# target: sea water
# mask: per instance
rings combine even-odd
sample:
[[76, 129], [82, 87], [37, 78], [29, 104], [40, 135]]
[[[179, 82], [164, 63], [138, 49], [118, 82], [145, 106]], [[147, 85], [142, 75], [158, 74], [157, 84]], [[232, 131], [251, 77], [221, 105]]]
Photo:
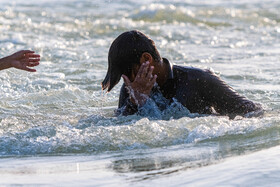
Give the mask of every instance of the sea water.
[[[14, 69], [0, 71], [0, 185], [67, 186], [194, 186], [279, 186], [280, 182], [280, 85], [280, 2], [276, 0], [240, 0], [215, 0], [211, 1], [199, 0], [144, 0], [140, 1], [126, 0], [58, 0], [0, 0], [0, 58], [22, 49], [32, 49], [41, 55], [41, 64], [36, 68], [38, 73], [30, 73]], [[257, 103], [261, 103], [265, 111], [263, 116], [251, 118], [236, 117], [233, 121], [225, 116], [208, 116], [190, 113], [187, 109], [179, 105], [173, 105], [162, 114], [154, 116], [150, 115], [114, 116], [114, 111], [117, 107], [122, 80], [109, 94], [101, 90], [101, 83], [106, 74], [108, 49], [113, 40], [121, 33], [136, 28], [151, 37], [155, 42], [161, 55], [167, 58], [174, 64], [212, 70], [238, 92]]]

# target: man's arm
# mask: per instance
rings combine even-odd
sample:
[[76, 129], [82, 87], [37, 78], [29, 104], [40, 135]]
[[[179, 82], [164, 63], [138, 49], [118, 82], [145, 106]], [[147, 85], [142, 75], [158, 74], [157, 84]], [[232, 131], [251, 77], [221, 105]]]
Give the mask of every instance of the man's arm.
[[250, 112], [258, 111], [262, 111], [262, 108], [260, 104], [256, 104], [245, 97], [240, 95], [228, 85], [213, 73], [211, 71], [207, 70], [208, 71], [205, 71], [202, 77], [199, 81], [202, 86], [200, 87], [202, 88], [201, 93], [203, 93], [202, 97], [206, 99], [212, 106], [213, 104], [215, 111], [223, 115], [229, 115], [230, 117], [234, 117], [237, 115], [245, 116], [244, 115]]
[[135, 104], [131, 102], [129, 94], [125, 84], [123, 84], [120, 91], [119, 101], [118, 108], [116, 112], [117, 115], [125, 115], [123, 116], [131, 115], [135, 114], [138, 110], [138, 106]]
[[40, 55], [36, 54], [34, 54], [34, 51], [26, 50], [21, 50], [23, 51], [19, 51], [11, 55], [0, 59], [0, 70], [7, 69], [12, 67], [23, 70], [31, 72], [35, 72], [37, 70], [33, 69], [29, 68], [29, 67], [33, 67], [39, 65], [40, 57]]

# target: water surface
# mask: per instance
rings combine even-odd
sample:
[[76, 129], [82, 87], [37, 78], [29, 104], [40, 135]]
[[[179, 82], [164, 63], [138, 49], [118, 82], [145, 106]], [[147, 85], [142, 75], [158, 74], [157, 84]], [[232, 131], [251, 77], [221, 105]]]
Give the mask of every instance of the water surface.
[[[76, 0], [63, 0], [59, 1], [47, 0], [38, 1], [2, 0], [0, 4], [0, 56], [2, 57], [21, 49], [33, 49], [42, 56], [41, 64], [37, 69], [37, 73], [29, 73], [13, 69], [0, 71], [0, 185], [106, 185], [143, 186], [168, 184], [169, 186], [188, 185], [204, 186], [208, 184], [214, 186], [228, 185], [261, 186], [265, 184], [276, 187], [280, 182], [279, 177], [280, 117], [279, 83], [280, 59], [279, 53], [280, 45], [280, 4], [277, 0], [229, 1], [216, 0], [212, 1], [145, 0], [140, 2], [130, 0], [102, 1]], [[112, 41], [121, 33], [133, 29], [140, 30], [150, 36], [155, 42], [162, 56], [167, 58], [174, 64], [212, 70], [241, 94], [256, 102], [261, 103], [266, 110], [264, 116], [255, 118], [237, 118], [233, 120], [223, 116], [206, 116], [189, 113], [187, 109], [175, 106], [156, 118], [145, 116], [114, 117], [114, 111], [117, 107], [119, 92], [122, 81], [109, 93], [101, 92], [101, 83], [106, 74], [108, 50]]]

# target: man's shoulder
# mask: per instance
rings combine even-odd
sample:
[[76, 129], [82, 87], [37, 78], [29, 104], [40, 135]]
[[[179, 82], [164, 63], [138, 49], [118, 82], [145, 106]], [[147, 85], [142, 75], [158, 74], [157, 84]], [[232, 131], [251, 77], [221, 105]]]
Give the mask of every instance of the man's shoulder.
[[188, 76], [189, 77], [197, 78], [201, 78], [207, 76], [211, 76], [215, 74], [211, 71], [207, 69], [202, 69], [194, 67], [183, 66], [173, 65], [173, 72], [176, 74], [184, 74]]

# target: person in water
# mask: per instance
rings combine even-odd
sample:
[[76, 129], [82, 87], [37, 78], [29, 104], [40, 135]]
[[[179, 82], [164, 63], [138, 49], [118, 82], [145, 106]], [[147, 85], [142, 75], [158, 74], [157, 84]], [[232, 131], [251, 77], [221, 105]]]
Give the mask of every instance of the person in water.
[[188, 109], [191, 113], [208, 114], [215, 114], [226, 115], [232, 118], [238, 115], [245, 116], [249, 113], [262, 111], [261, 105], [255, 103], [240, 95], [211, 71], [190, 67], [185, 67], [174, 65], [173, 67], [166, 58], [161, 58], [153, 40], [148, 37], [139, 31], [133, 30], [120, 34], [113, 42], [109, 50], [108, 59], [108, 70], [105, 78], [102, 83], [102, 90], [108, 89], [108, 93], [118, 82], [122, 76], [124, 83], [121, 88], [117, 113], [124, 115], [131, 115], [136, 113], [146, 104], [148, 99], [154, 99], [153, 95], [160, 94], [171, 103], [175, 99]]
[[8, 69], [9, 68], [13, 67], [18, 69], [27, 71], [32, 72], [36, 72], [36, 69], [31, 68], [29, 67], [33, 67], [39, 65], [40, 57], [41, 56], [37, 54], [36, 55], [34, 51], [26, 50], [21, 50], [11, 55], [0, 59], [0, 70]]

